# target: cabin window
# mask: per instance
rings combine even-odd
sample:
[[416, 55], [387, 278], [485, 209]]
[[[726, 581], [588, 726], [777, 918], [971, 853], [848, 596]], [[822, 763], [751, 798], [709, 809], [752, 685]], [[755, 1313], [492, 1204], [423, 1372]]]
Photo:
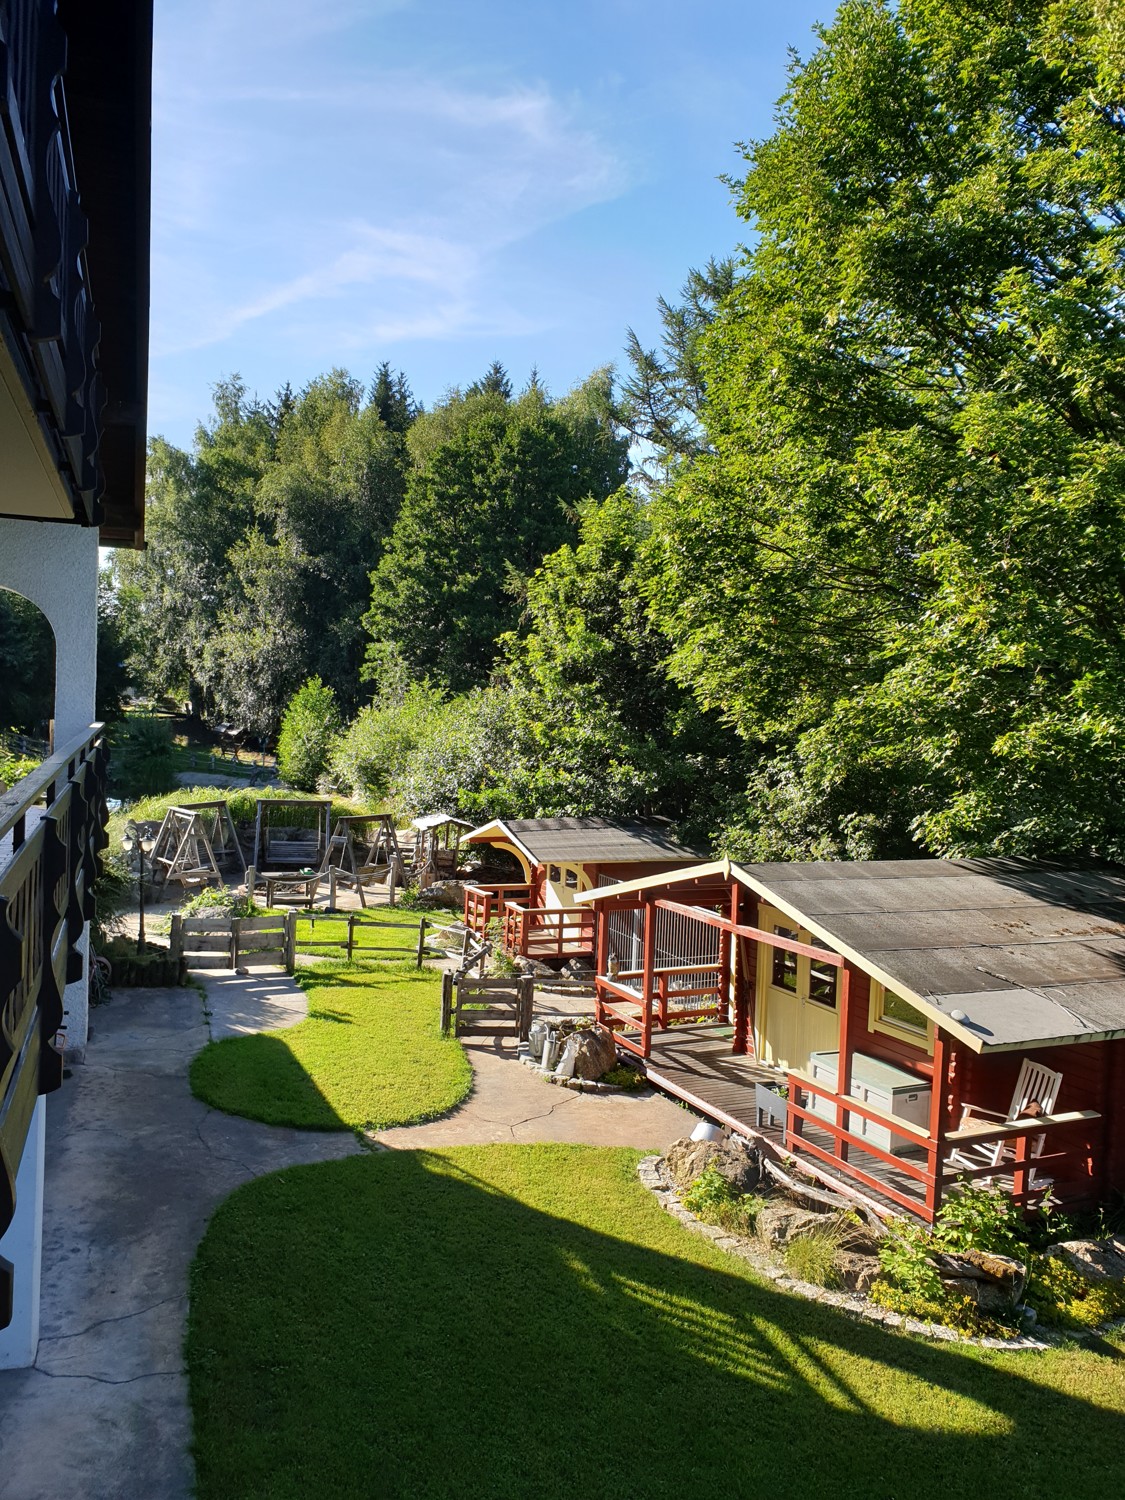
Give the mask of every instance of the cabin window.
[[[795, 993], [798, 987], [798, 955], [776, 947], [773, 951], [772, 968], [772, 982], [775, 987], [787, 989]], [[799, 941], [799, 935], [796, 930], [774, 924], [773, 931], [776, 935], [794, 941]]]
[[548, 869], [548, 878], [551, 883], [557, 884], [561, 882], [562, 876], [560, 867], [556, 865], [550, 865]]
[[567, 868], [565, 872], [565, 888], [572, 890], [576, 890], [578, 886], [578, 871], [572, 868]]
[[914, 1005], [904, 997], [873, 980], [871, 984], [870, 1021], [871, 1029], [895, 1036], [932, 1050], [933, 1027], [928, 1018]]
[[815, 959], [810, 959], [809, 978], [809, 999], [813, 1002], [833, 1008], [837, 1006], [837, 996], [838, 968]]

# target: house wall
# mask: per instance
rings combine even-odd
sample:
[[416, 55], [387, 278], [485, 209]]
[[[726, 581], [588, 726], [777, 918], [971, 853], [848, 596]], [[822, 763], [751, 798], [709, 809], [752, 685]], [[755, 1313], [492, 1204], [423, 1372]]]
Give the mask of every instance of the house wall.
[[[95, 529], [0, 518], [0, 586], [27, 598], [41, 610], [53, 629], [56, 648], [54, 738], [57, 748], [85, 733], [95, 716], [97, 629], [98, 535]], [[88, 976], [89, 924], [77, 945], [83, 956], [83, 977], [65, 987], [64, 1001], [68, 1062], [82, 1062], [88, 1038]]]
[[1003, 1113], [1009, 1108], [1021, 1065], [1026, 1056], [1062, 1074], [1056, 1111], [1093, 1110], [1102, 1118], [1068, 1130], [1061, 1142], [1073, 1158], [1073, 1170], [1064, 1174], [1057, 1167], [1052, 1169], [1059, 1192], [1086, 1198], [1100, 1197], [1112, 1191], [1125, 1191], [1125, 1038], [998, 1054], [975, 1054], [965, 1049], [961, 1098], [978, 1106]]

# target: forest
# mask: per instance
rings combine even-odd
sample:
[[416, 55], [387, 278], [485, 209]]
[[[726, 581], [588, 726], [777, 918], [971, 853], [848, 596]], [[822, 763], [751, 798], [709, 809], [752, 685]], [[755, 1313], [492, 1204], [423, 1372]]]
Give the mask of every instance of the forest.
[[[116, 553], [103, 607], [108, 632], [134, 686], [274, 740], [288, 780], [377, 799], [402, 811], [667, 817], [685, 839], [744, 859], [1010, 855], [1125, 858], [1125, 27], [1110, 0], [847, 1], [806, 60], [794, 60], [771, 137], [743, 145], [744, 171], [728, 182], [746, 249], [687, 274], [682, 292], [659, 306], [663, 337], [654, 349], [628, 334], [620, 371], [598, 370], [571, 392], [551, 393], [533, 370], [519, 388], [499, 364], [424, 411], [387, 363], [367, 382], [340, 370], [260, 400], [235, 377], [222, 380], [189, 452], [152, 440], [146, 552]], [[20, 714], [9, 684], [0, 723]], [[0, 652], [20, 623], [1, 617]]]

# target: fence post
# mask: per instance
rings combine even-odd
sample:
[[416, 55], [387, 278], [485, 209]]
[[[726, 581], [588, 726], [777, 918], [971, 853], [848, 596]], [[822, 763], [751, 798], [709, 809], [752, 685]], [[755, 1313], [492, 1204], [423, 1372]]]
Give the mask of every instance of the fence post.
[[295, 973], [297, 910], [293, 909], [286, 914], [285, 921], [285, 968], [287, 973], [291, 974]]
[[337, 878], [337, 867], [331, 864], [328, 871], [329, 883], [329, 910], [335, 912], [336, 908]]
[[388, 904], [392, 907], [395, 905], [398, 870], [398, 864], [397, 859], [392, 858], [390, 864], [390, 869], [388, 883]]
[[246, 896], [251, 906], [253, 905], [255, 888], [256, 884], [257, 870], [254, 865], [250, 865], [247, 869], [246, 874]]
[[349, 914], [348, 922], [347, 941], [347, 959], [350, 964], [353, 961], [354, 943], [355, 913]]
[[233, 918], [231, 924], [231, 934], [229, 951], [230, 969], [237, 969], [239, 961], [239, 941], [241, 926], [241, 919]]
[[442, 974], [441, 1003], [441, 1030], [443, 1035], [449, 1035], [452, 1017], [453, 981], [453, 972], [447, 971]]
[[425, 944], [425, 935], [427, 924], [426, 918], [422, 916], [419, 922], [419, 930], [416, 961], [416, 967], [420, 969], [423, 965], [424, 950]]
[[519, 1041], [526, 1042], [529, 1037], [533, 1011], [534, 997], [534, 976], [525, 974], [518, 982], [519, 1002], [517, 1011], [518, 1017], [518, 1033]]
[[170, 945], [170, 956], [174, 959], [179, 959], [183, 953], [183, 937], [182, 926], [183, 918], [177, 913], [171, 920]]
[[453, 1015], [453, 1036], [460, 1036], [460, 1017], [462, 1005], [464, 980], [461, 975], [456, 975], [455, 980], [455, 1001]]

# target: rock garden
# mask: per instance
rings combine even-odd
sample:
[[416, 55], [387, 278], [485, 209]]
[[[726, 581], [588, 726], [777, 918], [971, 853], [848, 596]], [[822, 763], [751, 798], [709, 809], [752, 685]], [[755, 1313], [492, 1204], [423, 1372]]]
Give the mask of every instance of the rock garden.
[[1003, 1191], [966, 1183], [950, 1192], [932, 1228], [913, 1218], [886, 1219], [782, 1166], [738, 1136], [677, 1140], [662, 1157], [641, 1162], [641, 1179], [671, 1212], [793, 1290], [877, 1321], [901, 1323], [912, 1331], [1034, 1347], [1070, 1336], [1098, 1333], [1125, 1318], [1125, 1237], [1101, 1220], [1086, 1237], [1075, 1223], [1046, 1204], [1032, 1220], [1023, 1220]]

